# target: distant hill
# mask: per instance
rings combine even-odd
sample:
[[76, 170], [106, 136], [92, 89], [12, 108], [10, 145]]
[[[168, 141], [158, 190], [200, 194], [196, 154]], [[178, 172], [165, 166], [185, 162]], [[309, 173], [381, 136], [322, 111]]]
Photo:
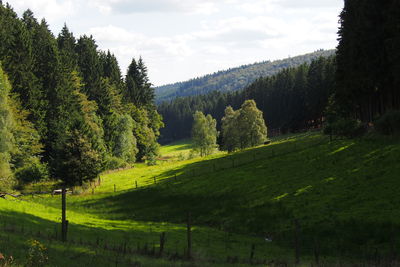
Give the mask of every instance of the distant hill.
[[157, 103], [170, 100], [178, 97], [207, 94], [212, 91], [218, 91], [223, 92], [236, 91], [242, 89], [260, 77], [272, 76], [281, 70], [290, 67], [295, 67], [305, 63], [309, 63], [314, 59], [320, 57], [328, 57], [335, 53], [334, 49], [330, 50], [319, 50], [315, 52], [302, 55], [274, 61], [266, 61], [242, 66], [206, 75], [202, 77], [192, 79], [184, 82], [180, 82], [166, 85], [155, 88], [156, 98]]

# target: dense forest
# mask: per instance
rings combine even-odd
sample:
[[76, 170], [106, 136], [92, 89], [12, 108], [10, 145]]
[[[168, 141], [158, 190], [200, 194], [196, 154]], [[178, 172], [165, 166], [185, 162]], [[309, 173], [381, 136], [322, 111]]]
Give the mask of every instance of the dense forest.
[[51, 32], [45, 20], [38, 21], [30, 10], [24, 12], [20, 19], [10, 5], [0, 3], [0, 10], [0, 129], [1, 133], [0, 148], [0, 158], [1, 172], [0, 189], [6, 189], [22, 183], [50, 177], [63, 180], [64, 184], [71, 185], [93, 179], [104, 169], [120, 167], [139, 160], [153, 161], [158, 149], [157, 139], [162, 122], [154, 104], [154, 91], [147, 76], [147, 69], [142, 59], [133, 59], [123, 79], [116, 57], [109, 52], [98, 50], [95, 40], [90, 36], [84, 35], [76, 39], [65, 24], [56, 38]]
[[281, 128], [281, 132], [294, 131], [314, 127], [320, 127], [323, 119], [323, 112], [328, 102], [329, 95], [333, 93], [335, 82], [335, 56], [326, 58], [322, 57], [314, 60], [309, 64], [304, 64], [294, 68], [287, 68], [272, 76], [260, 78], [241, 91], [226, 93], [215, 91], [205, 95], [185, 97], [162, 103], [157, 107], [163, 117], [166, 127], [161, 130], [160, 142], [168, 142], [189, 137], [193, 119], [192, 114], [196, 111], [201, 111], [207, 114], [211, 114], [219, 123], [224, 115], [224, 111], [227, 106], [231, 106], [236, 110], [247, 99], [254, 99], [258, 107], [262, 112], [271, 134], [276, 129]]
[[192, 79], [188, 81], [171, 84], [158, 87], [155, 88], [156, 96], [156, 102], [159, 103], [179, 97], [201, 95], [215, 91], [226, 92], [234, 92], [242, 89], [261, 77], [268, 77], [273, 75], [286, 68], [292, 68], [307, 63], [311, 63], [311, 61], [319, 57], [328, 57], [334, 54], [336, 50], [320, 50], [315, 52], [307, 54], [274, 61], [266, 61], [242, 66], [218, 72], [201, 77]]
[[337, 108], [343, 115], [359, 119], [364, 122], [370, 122], [390, 110], [400, 110], [400, 27], [400, 2], [396, 0], [383, 1], [367, 0], [347, 0], [340, 15], [339, 42], [337, 50], [337, 64], [335, 102]]

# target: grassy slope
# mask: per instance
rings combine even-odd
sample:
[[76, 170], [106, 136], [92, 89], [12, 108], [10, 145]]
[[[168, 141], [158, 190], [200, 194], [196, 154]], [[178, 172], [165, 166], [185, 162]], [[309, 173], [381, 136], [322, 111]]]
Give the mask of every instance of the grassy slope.
[[[314, 244], [318, 242], [321, 253], [329, 257], [343, 256], [361, 258], [376, 248], [382, 254], [388, 254], [390, 236], [393, 236], [399, 225], [399, 208], [400, 197], [397, 191], [400, 171], [400, 145], [398, 140], [385, 140], [381, 138], [366, 138], [358, 140], [337, 140], [329, 143], [326, 137], [315, 134], [305, 134], [279, 140], [270, 145], [230, 155], [219, 153], [204, 159], [176, 160], [188, 155], [189, 145], [181, 143], [162, 148], [163, 160], [156, 166], [138, 165], [133, 169], [103, 175], [100, 186], [81, 195], [68, 197], [70, 228], [70, 239], [96, 241], [100, 237], [100, 243], [120, 244], [126, 241], [130, 246], [158, 244], [159, 232], [167, 232], [166, 250], [182, 254], [185, 246], [185, 234], [184, 219], [187, 211], [191, 211], [194, 226], [194, 250], [198, 259], [212, 259], [222, 262], [229, 256], [237, 255], [241, 258], [248, 258], [250, 245], [256, 243], [256, 257], [272, 259], [281, 258], [292, 258], [293, 221], [297, 219], [301, 224], [302, 253], [306, 259], [311, 257]], [[0, 199], [0, 220], [20, 229], [22, 226], [55, 235], [59, 214], [59, 197], [43, 196], [21, 202], [11, 202]], [[57, 241], [48, 245], [58, 266], [68, 266], [56, 258], [67, 253], [88, 260], [96, 250], [76, 244], [64, 249]], [[0, 240], [0, 250], [19, 256], [21, 249], [8, 247]], [[14, 233], [16, 244], [23, 246], [24, 235]], [[151, 259], [134, 256], [145, 265]], [[263, 240], [265, 236], [272, 237], [274, 241], [268, 244]], [[161, 258], [158, 264], [165, 266], [167, 262]], [[135, 180], [140, 187], [135, 190]], [[114, 194], [114, 183], [118, 190]], [[101, 261], [97, 265], [102, 266]]]

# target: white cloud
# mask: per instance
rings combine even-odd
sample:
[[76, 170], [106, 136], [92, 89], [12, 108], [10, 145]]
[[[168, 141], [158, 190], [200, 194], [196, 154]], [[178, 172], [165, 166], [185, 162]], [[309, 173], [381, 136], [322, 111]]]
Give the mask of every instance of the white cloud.
[[74, 1], [70, 0], [34, 0], [36, 1], [28, 0], [20, 0], [16, 1], [9, 1], [15, 10], [20, 14], [28, 8], [32, 10], [38, 19], [44, 18], [48, 21], [56, 20], [58, 18], [72, 15], [77, 13], [78, 7], [78, 3]]
[[190, 14], [195, 13], [208, 15], [219, 11], [215, 2], [216, 1], [206, 0], [136, 0], [90, 0], [89, 3], [91, 6], [95, 7], [102, 12], [106, 14], [110, 14], [111, 12], [118, 13], [123, 13], [127, 14], [138, 13], [163, 12], [187, 13]]

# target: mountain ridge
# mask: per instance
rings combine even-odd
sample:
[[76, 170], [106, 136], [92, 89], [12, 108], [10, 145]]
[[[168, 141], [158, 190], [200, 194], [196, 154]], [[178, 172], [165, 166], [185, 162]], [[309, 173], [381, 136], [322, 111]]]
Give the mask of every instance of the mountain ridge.
[[314, 52], [287, 58], [271, 61], [268, 60], [244, 65], [219, 71], [199, 77], [193, 78], [186, 81], [178, 82], [161, 86], [155, 87], [156, 103], [160, 103], [165, 101], [169, 101], [179, 97], [198, 95], [202, 95], [214, 91], [227, 92], [231, 92], [243, 89], [258, 78], [272, 76], [284, 68], [293, 67], [306, 63], [310, 63], [314, 59], [321, 57], [328, 57], [335, 53], [335, 49], [325, 50], [321, 49]]

